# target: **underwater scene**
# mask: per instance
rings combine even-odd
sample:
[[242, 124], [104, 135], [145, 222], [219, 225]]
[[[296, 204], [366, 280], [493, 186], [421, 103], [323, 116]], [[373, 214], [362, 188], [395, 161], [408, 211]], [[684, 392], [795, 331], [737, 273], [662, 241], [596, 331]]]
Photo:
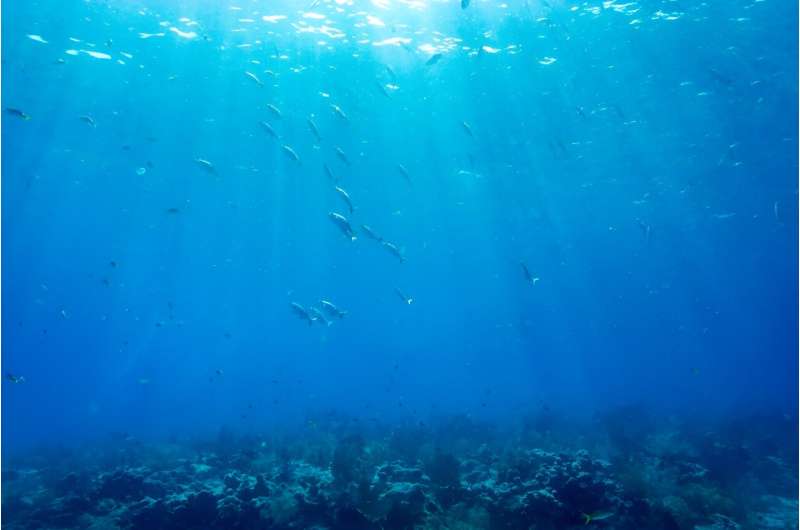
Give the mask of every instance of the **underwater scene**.
[[798, 529], [798, 4], [783, 0], [174, 0], [5, 0], [2, 14], [2, 526], [11, 530], [58, 529], [571, 530], [758, 530]]

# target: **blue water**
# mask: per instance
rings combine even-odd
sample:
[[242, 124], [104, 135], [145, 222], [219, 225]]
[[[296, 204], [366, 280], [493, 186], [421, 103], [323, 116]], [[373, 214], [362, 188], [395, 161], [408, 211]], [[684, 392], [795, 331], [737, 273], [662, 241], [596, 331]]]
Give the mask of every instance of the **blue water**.
[[[223, 427], [242, 433], [298, 424], [327, 411], [390, 423], [460, 414], [503, 424], [542, 406], [576, 418], [627, 404], [682, 417], [703, 418], [759, 412], [792, 416], [797, 410], [797, 5], [777, 0], [717, 2], [474, 2], [465, 10], [453, 2], [304, 2], [7, 2], [3, 3], [2, 106], [22, 110], [29, 120], [4, 111], [2, 125], [2, 370], [26, 382], [2, 381], [3, 452], [46, 444], [71, 444], [121, 432], [144, 439], [216, 433]], [[312, 307], [324, 297], [348, 313], [342, 320], [309, 325], [292, 312], [290, 302]], [[403, 251], [404, 263], [361, 231], [364, 223]], [[327, 217], [330, 211], [348, 216], [358, 237], [353, 242]], [[346, 190], [356, 207], [350, 215], [334, 184]], [[269, 122], [280, 139], [268, 135], [258, 122]], [[539, 281], [526, 283], [522, 261]], [[281, 146], [289, 145], [301, 159], [294, 162]], [[394, 292], [398, 288], [415, 301], [408, 305]], [[306, 119], [315, 122], [322, 140], [313, 136]], [[194, 160], [213, 163], [213, 173]]]

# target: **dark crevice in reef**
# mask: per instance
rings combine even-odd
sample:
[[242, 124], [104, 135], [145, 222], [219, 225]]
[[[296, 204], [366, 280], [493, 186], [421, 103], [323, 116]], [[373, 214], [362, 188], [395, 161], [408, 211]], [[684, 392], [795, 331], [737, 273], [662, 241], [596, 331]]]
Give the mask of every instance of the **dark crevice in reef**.
[[797, 528], [796, 419], [754, 417], [710, 425], [693, 425], [672, 420], [657, 421], [632, 409], [619, 409], [578, 427], [542, 414], [531, 416], [514, 428], [492, 428], [460, 416], [429, 425], [360, 427], [359, 422], [332, 415], [294, 433], [237, 436], [224, 430], [215, 442], [140, 443], [129, 437], [78, 448], [36, 451], [4, 460], [2, 499], [3, 528], [13, 529], [83, 528], [166, 529], [337, 529], [342, 530], [471, 529], [475, 528], [552, 530], [589, 527], [611, 529], [713, 530]]

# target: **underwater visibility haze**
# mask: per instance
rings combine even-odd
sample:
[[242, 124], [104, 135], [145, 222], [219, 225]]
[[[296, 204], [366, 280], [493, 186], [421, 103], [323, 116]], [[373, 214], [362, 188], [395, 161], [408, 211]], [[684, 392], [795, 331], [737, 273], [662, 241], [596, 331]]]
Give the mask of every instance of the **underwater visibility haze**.
[[798, 171], [797, 4], [780, 0], [686, 1], [435, 0], [5, 1], [2, 9], [2, 518], [7, 528], [524, 529], [797, 529]]

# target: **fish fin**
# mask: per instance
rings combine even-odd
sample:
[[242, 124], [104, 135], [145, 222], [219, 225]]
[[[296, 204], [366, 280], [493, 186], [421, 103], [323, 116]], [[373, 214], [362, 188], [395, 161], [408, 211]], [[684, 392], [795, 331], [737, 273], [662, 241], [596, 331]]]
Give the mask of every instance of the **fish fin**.
[[592, 519], [591, 515], [587, 514], [584, 513], [583, 516], [585, 520], [585, 521], [584, 525], [588, 525], [592, 520]]

